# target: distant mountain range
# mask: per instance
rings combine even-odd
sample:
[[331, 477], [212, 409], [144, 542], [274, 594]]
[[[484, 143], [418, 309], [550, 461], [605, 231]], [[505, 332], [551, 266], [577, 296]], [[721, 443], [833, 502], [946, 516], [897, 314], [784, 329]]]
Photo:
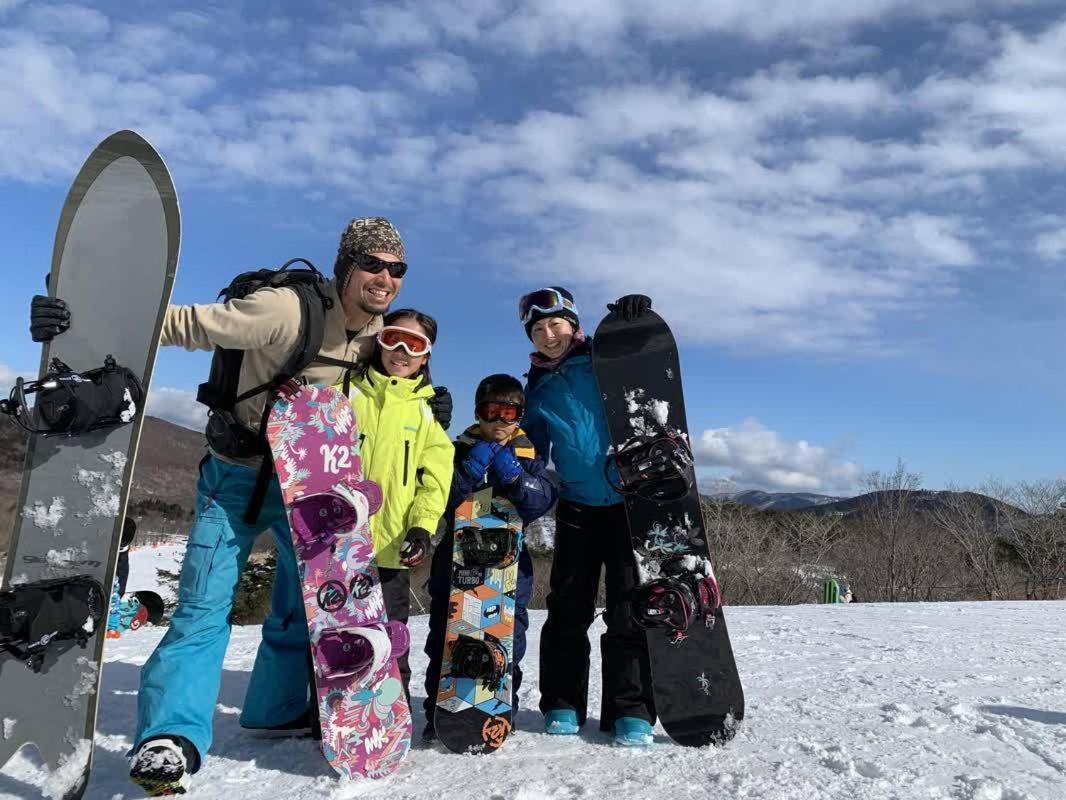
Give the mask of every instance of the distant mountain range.
[[758, 490], [749, 490], [737, 492], [720, 492], [709, 495], [716, 499], [727, 499], [733, 502], [754, 507], [762, 510], [795, 511], [840, 502], [842, 498], [812, 493], [770, 493]]
[[[792, 512], [807, 511], [822, 515], [834, 514], [852, 515], [871, 507], [890, 492], [873, 492], [846, 498], [810, 493], [772, 493], [756, 490], [738, 492], [720, 492], [704, 496], [719, 500], [725, 500], [763, 510]], [[929, 490], [901, 490], [907, 493], [909, 505], [919, 513], [929, 513], [944, 505], [948, 498], [960, 494], [956, 492]], [[964, 492], [963, 494], [979, 499], [988, 514], [1009, 510], [1017, 512], [1016, 508], [993, 498], [973, 492]]]

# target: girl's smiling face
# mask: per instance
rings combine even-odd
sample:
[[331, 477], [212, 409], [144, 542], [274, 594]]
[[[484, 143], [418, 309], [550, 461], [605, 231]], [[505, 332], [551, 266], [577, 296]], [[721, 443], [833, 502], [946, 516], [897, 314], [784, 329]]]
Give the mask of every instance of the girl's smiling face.
[[[381, 361], [386, 373], [392, 377], [403, 378], [409, 378], [418, 373], [429, 359], [429, 354], [421, 356], [410, 356], [405, 348], [401, 346], [390, 351], [380, 347]], [[395, 327], [402, 327], [416, 332], [424, 336], [428, 336], [427, 332], [416, 319], [409, 317], [404, 317], [390, 323]]]

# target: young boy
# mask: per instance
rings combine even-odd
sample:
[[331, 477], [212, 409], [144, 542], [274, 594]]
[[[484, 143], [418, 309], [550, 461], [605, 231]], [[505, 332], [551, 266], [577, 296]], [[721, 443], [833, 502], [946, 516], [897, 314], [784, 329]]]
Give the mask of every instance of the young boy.
[[[529, 524], [544, 514], [556, 501], [556, 489], [547, 476], [545, 465], [519, 426], [524, 409], [525, 398], [521, 383], [515, 377], [495, 373], [481, 381], [475, 393], [475, 416], [478, 421], [456, 439], [454, 468], [450, 494], [444, 519], [446, 533], [436, 548], [432, 563], [429, 584], [431, 602], [428, 637], [423, 651], [430, 657], [425, 679], [426, 697], [424, 705], [427, 721], [422, 738], [429, 741], [435, 737], [434, 717], [448, 616], [455, 511], [461, 503], [475, 491], [489, 485], [513, 504], [524, 524]], [[518, 693], [522, 680], [520, 664], [526, 649], [527, 607], [533, 591], [533, 567], [531, 558], [520, 539], [517, 584], [515, 594], [515, 625], [513, 642], [512, 721], [517, 713]]]

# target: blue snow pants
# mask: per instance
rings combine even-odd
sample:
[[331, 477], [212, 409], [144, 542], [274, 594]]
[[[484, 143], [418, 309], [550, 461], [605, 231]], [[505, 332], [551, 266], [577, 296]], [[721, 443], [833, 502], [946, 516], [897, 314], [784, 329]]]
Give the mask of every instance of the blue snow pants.
[[142, 669], [138, 705], [138, 721], [134, 749], [147, 739], [166, 734], [187, 737], [203, 759], [212, 742], [212, 721], [220, 688], [223, 660], [230, 637], [230, 615], [238, 582], [258, 533], [269, 527], [273, 532], [277, 551], [277, 566], [270, 613], [264, 623], [261, 641], [240, 717], [241, 725], [252, 728], [277, 726], [297, 718], [309, 708], [310, 665], [308, 633], [291, 534], [276, 478], [271, 481], [257, 524], [249, 525], [242, 520], [256, 480], [256, 469], [226, 463], [210, 455], [201, 465], [196, 498], [196, 522], [190, 534], [180, 574], [177, 606], [166, 634]]

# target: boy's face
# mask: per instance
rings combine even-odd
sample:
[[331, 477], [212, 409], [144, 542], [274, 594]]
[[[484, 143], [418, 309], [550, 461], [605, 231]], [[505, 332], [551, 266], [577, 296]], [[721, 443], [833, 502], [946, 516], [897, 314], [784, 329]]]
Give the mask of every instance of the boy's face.
[[482, 438], [488, 441], [492, 441], [502, 443], [507, 441], [514, 433], [518, 427], [518, 423], [506, 423], [501, 421], [489, 422], [479, 420], [479, 427]]

